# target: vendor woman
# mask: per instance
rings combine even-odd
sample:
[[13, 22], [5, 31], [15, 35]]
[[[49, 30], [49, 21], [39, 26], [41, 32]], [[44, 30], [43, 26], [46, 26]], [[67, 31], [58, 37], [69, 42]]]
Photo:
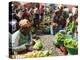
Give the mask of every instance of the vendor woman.
[[25, 19], [21, 20], [19, 23], [20, 29], [13, 34], [12, 37], [12, 47], [13, 51], [20, 51], [26, 49], [26, 46], [29, 45], [30, 45], [31, 39], [31, 35], [30, 31], [31, 23], [29, 20]]

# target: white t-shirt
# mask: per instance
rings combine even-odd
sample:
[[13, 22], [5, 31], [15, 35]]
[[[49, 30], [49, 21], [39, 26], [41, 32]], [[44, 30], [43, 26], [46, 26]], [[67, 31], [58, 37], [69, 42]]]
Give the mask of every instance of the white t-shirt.
[[34, 11], [35, 14], [38, 14], [39, 12], [38, 8], [35, 8]]

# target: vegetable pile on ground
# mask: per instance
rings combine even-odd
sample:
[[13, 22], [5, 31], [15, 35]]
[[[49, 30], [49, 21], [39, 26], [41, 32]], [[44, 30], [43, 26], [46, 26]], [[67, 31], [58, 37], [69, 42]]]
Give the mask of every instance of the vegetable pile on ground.
[[18, 55], [13, 56], [13, 58], [29, 58], [42, 57], [46, 57], [50, 55], [51, 55], [52, 51], [50, 50], [38, 51], [34, 50], [36, 51], [29, 52], [24, 54]]
[[51, 53], [51, 51], [47, 50], [43, 51], [33, 51], [26, 54], [25, 53], [25, 58], [38, 57], [45, 57], [50, 55]]
[[40, 50], [43, 48], [43, 45], [41, 40], [39, 38], [38, 40], [34, 40], [35, 44], [34, 43], [33, 49]]

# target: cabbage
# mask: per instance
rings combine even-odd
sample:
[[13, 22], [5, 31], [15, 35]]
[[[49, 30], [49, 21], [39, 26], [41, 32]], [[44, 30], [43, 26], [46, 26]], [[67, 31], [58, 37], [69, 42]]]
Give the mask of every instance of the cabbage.
[[74, 48], [78, 48], [78, 42], [76, 40], [70, 39], [65, 39], [64, 44], [65, 47]]
[[65, 39], [65, 35], [59, 32], [55, 35], [55, 39], [59, 41], [63, 41]]

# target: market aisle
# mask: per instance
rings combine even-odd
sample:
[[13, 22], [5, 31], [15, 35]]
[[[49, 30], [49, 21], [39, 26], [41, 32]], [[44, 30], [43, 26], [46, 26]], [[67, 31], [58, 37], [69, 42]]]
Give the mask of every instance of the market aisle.
[[55, 56], [62, 56], [63, 54], [59, 49], [54, 46], [56, 45], [53, 45], [53, 40], [55, 40], [53, 35], [42, 35], [38, 37], [42, 38], [41, 39], [43, 43], [44, 47], [45, 50], [49, 49], [50, 51], [50, 48], [53, 52], [52, 55]]

